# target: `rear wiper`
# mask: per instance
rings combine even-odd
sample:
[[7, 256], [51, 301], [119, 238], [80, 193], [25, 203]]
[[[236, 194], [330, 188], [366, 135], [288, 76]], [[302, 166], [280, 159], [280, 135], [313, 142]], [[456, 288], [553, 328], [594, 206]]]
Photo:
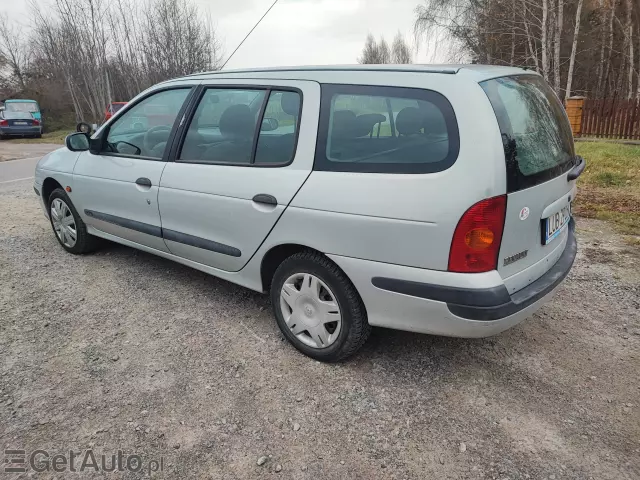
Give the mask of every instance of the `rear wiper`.
[[570, 170], [567, 177], [567, 181], [572, 181], [577, 179], [584, 170], [586, 166], [586, 162], [582, 157], [578, 156], [575, 157], [578, 161], [574, 167]]

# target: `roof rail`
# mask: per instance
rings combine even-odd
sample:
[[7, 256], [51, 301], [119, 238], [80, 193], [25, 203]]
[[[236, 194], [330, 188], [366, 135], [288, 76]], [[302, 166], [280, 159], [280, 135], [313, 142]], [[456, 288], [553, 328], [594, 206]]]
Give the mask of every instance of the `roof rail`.
[[256, 73], [295, 72], [326, 71], [355, 71], [378, 72], [400, 72], [423, 73], [456, 74], [460, 68], [399, 68], [369, 67], [361, 68], [350, 66], [320, 66], [316, 67], [310, 66], [302, 66], [300, 67], [261, 68], [255, 69], [227, 70], [218, 70], [191, 74], [181, 78], [186, 78], [199, 76], [210, 75], [235, 74]]

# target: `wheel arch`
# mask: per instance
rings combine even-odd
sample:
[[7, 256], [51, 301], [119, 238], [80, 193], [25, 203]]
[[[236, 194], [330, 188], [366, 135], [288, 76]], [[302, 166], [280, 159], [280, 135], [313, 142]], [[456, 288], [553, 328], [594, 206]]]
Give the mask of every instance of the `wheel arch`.
[[271, 286], [271, 282], [278, 266], [287, 258], [297, 253], [305, 251], [317, 253], [323, 256], [333, 263], [349, 280], [360, 297], [362, 298], [357, 286], [345, 271], [328, 256], [323, 252], [315, 248], [300, 244], [292, 243], [273, 245], [263, 256], [260, 267], [260, 275], [262, 286], [262, 291], [268, 293]]
[[49, 198], [52, 192], [57, 188], [63, 188], [61, 184], [58, 181], [51, 177], [48, 177], [44, 180], [41, 193], [44, 204], [48, 206], [49, 202]]
[[273, 277], [278, 266], [287, 258], [297, 253], [304, 251], [313, 251], [325, 255], [316, 249], [300, 244], [290, 243], [272, 246], [263, 256], [260, 267], [260, 275], [263, 292], [268, 292], [270, 288]]

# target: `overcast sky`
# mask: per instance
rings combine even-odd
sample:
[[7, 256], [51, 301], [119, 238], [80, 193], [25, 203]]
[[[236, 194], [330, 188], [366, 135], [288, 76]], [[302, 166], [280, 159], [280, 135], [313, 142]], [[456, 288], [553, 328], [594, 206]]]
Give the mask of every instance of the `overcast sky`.
[[[340, 64], [357, 63], [367, 34], [371, 32], [377, 37], [384, 35], [389, 44], [399, 29], [413, 47], [413, 32], [414, 8], [422, 0], [280, 0], [229, 62], [226, 68], [238, 68], [285, 65], [326, 64]], [[271, 4], [273, 0], [192, 0], [210, 14], [224, 47], [225, 57], [229, 55]], [[26, 26], [30, 24], [30, 10], [28, 0], [0, 0], [0, 12], [5, 12]], [[422, 46], [418, 53], [414, 52], [414, 63], [445, 62], [443, 57], [428, 51]], [[35, 0], [45, 10], [49, 0]]]

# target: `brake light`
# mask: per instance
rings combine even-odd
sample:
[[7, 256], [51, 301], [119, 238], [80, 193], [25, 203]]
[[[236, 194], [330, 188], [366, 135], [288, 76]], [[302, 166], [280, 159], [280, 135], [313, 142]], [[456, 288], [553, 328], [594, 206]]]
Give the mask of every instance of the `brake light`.
[[467, 210], [460, 219], [454, 233], [449, 256], [448, 270], [453, 272], [468, 273], [476, 273], [489, 271], [497, 268], [497, 261], [504, 227], [507, 199], [505, 194], [480, 201]]
[[8, 126], [8, 121], [6, 120], [0, 120], [0, 126]]
[[32, 125], [35, 126], [39, 126], [40, 124], [40, 122], [36, 119], [35, 118], [32, 122]]

